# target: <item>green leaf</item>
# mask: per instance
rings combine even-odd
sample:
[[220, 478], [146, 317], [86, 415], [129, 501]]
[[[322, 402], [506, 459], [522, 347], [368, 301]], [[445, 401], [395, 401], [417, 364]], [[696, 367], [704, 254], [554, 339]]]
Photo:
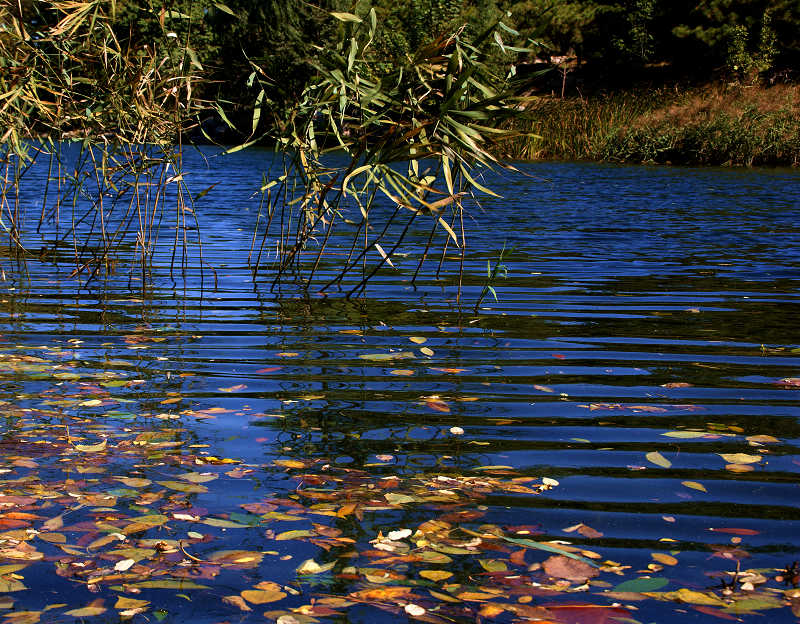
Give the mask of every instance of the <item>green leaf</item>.
[[356, 15], [346, 12], [331, 12], [331, 15], [337, 19], [344, 22], [351, 22], [362, 23], [362, 19]]
[[232, 16], [236, 17], [236, 13], [230, 8], [226, 5], [220, 2], [213, 2], [214, 6], [221, 11], [222, 11]]
[[670, 468], [672, 465], [671, 461], [664, 457], [660, 452], [656, 451], [646, 453], [646, 459], [650, 462], [661, 467], [666, 468]]
[[402, 352], [382, 353], [370, 354], [363, 354], [359, 355], [360, 359], [372, 361], [388, 361], [402, 359], [414, 359], [415, 357], [413, 352], [404, 351]]
[[669, 579], [661, 577], [649, 577], [645, 578], [632, 579], [619, 584], [612, 589], [616, 592], [632, 592], [637, 593], [658, 591], [669, 584]]
[[155, 580], [143, 581], [129, 584], [128, 587], [155, 589], [176, 589], [180, 590], [199, 589], [207, 589], [208, 586], [195, 583], [191, 581], [166, 579], [164, 580]]
[[162, 486], [170, 489], [186, 493], [204, 493], [208, 492], [208, 488], [199, 484], [175, 481], [158, 481], [157, 483]]

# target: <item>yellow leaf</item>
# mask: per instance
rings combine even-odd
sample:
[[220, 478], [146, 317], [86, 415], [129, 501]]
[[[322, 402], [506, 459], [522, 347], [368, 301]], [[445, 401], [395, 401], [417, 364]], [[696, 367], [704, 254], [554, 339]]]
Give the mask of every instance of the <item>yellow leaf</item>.
[[422, 577], [435, 582], [445, 580], [453, 576], [452, 572], [441, 570], [421, 570], [418, 574]]
[[662, 454], [656, 451], [646, 453], [646, 459], [650, 462], [659, 466], [666, 468], [670, 468], [672, 464], [669, 460], [665, 458]]
[[107, 440], [105, 438], [103, 441], [97, 444], [92, 445], [88, 445], [74, 444], [74, 448], [80, 451], [85, 452], [98, 452], [106, 449], [107, 444]]
[[120, 610], [133, 609], [145, 607], [151, 603], [147, 600], [141, 600], [130, 598], [120, 596], [114, 606], [114, 608]]
[[289, 468], [293, 468], [297, 469], [305, 467], [305, 463], [301, 461], [295, 460], [276, 460], [272, 463], [279, 466]]
[[760, 462], [763, 456], [759, 455], [754, 455], [742, 453], [736, 453], [732, 454], [719, 454], [724, 460], [730, 464], [747, 464]]
[[670, 592], [643, 592], [643, 594], [660, 600], [674, 601], [697, 605], [716, 606], [727, 607], [727, 604], [712, 593], [708, 593], [690, 590], [686, 588], [682, 588], [678, 590]]
[[683, 481], [682, 484], [686, 487], [698, 490], [704, 492], [708, 492], [704, 485], [698, 482], [690, 481]]
[[674, 557], [670, 555], [662, 553], [651, 553], [652, 558], [660, 563], [667, 565], [673, 566], [677, 564], [678, 560]]
[[108, 610], [101, 606], [90, 606], [85, 607], [71, 610], [65, 612], [65, 615], [69, 615], [77, 618], [86, 617], [91, 617], [103, 614]]
[[286, 597], [287, 593], [277, 590], [243, 590], [240, 595], [249, 602], [255, 604], [263, 604], [281, 600]]
[[416, 344], [422, 344], [426, 342], [428, 338], [415, 336], [409, 338], [410, 341]]

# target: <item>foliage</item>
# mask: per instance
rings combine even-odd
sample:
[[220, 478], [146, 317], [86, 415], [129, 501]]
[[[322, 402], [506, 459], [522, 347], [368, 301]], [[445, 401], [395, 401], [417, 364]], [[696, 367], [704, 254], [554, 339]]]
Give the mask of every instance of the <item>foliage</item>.
[[718, 86], [714, 88], [681, 92], [656, 91], [615, 95], [584, 100], [564, 100], [542, 99], [530, 107], [532, 130], [540, 137], [516, 141], [520, 157], [555, 158], [702, 165], [800, 165], [800, 103], [796, 87], [777, 86], [767, 89]]
[[[194, 219], [188, 208], [179, 173], [180, 145], [204, 105], [195, 97], [202, 67], [187, 38], [181, 39], [170, 29], [174, 21], [191, 24], [193, 18], [162, 9], [157, 22], [159, 35], [143, 41], [123, 41], [117, 34], [117, 4], [104, 0], [48, 0], [34, 4], [0, 5], [0, 100], [0, 125], [5, 129], [0, 141], [0, 165], [5, 170], [0, 185], [1, 222], [14, 248], [26, 254], [25, 207], [21, 204], [19, 182], [36, 159], [49, 159], [47, 185], [43, 192], [39, 228], [44, 220], [64, 221], [57, 240], [41, 241], [48, 247], [56, 248], [71, 239], [77, 273], [85, 270], [90, 278], [108, 264], [110, 252], [127, 244], [126, 237], [134, 238], [134, 254], [141, 256], [143, 271], [151, 253], [155, 227], [167, 202], [166, 184], [175, 183], [175, 250], [186, 249], [185, 223]], [[154, 184], [162, 190], [149, 192]]]
[[[526, 51], [503, 42], [517, 33], [501, 22], [471, 39], [464, 28], [422, 43], [414, 52], [387, 64], [384, 55], [374, 53], [373, 45], [379, 35], [377, 12], [371, 8], [367, 14], [335, 13], [346, 33], [338, 45], [317, 48], [316, 74], [285, 121], [276, 117], [274, 139], [288, 157], [283, 175], [263, 187], [267, 194], [261, 250], [275, 230], [279, 230], [277, 280], [291, 269], [302, 269], [301, 256], [308, 256], [311, 270], [303, 279], [309, 286], [331, 240], [345, 248], [346, 259], [333, 280], [321, 286], [323, 290], [358, 274], [348, 293], [355, 294], [385, 265], [393, 266], [392, 257], [400, 248], [416, 219], [430, 219], [428, 244], [414, 275], [419, 271], [438, 233], [442, 250], [452, 243], [463, 251], [466, 241], [463, 225], [464, 200], [477, 192], [492, 193], [480, 183], [480, 167], [499, 166], [499, 147], [516, 133], [502, 124], [519, 113], [513, 82], [483, 61], [493, 46], [510, 55]], [[333, 151], [346, 158], [338, 167], [324, 157]], [[255, 131], [259, 124], [261, 109], [257, 104], [252, 126]], [[291, 194], [281, 200], [278, 220], [274, 198]], [[268, 88], [260, 79], [259, 103]], [[320, 241], [314, 250], [308, 246], [312, 239]]]

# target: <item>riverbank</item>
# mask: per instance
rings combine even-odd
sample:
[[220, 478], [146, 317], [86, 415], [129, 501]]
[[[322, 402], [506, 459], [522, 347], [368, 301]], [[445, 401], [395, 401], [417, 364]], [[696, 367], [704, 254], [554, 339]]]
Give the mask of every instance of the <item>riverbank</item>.
[[666, 90], [632, 91], [585, 98], [568, 98], [542, 97], [530, 105], [524, 129], [538, 136], [518, 139], [509, 151], [511, 157], [529, 160], [547, 159], [692, 165], [759, 166], [800, 166], [800, 85], [777, 85], [769, 87], [734, 85], [711, 85], [687, 90]]

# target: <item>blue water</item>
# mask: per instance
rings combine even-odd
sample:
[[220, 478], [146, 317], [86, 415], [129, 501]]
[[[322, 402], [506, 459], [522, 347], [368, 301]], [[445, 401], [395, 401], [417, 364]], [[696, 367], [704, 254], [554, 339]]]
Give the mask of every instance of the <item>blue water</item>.
[[[19, 409], [41, 410], [43, 390], [61, 396], [63, 412], [111, 432], [167, 429], [181, 441], [182, 462], [148, 460], [141, 465], [114, 455], [100, 480], [125, 474], [169, 481], [185, 471], [206, 469], [218, 476], [205, 493], [185, 494], [186, 514], [224, 518], [243, 511], [239, 505], [296, 495], [295, 471], [271, 463], [277, 459], [302, 460], [315, 475], [326, 465], [357, 472], [366, 484], [394, 474], [405, 480], [444, 474], [480, 475], [484, 466], [509, 466], [509, 476], [557, 479], [560, 485], [538, 495], [496, 490], [473, 502], [484, 514], [463, 526], [534, 527], [539, 540], [563, 540], [631, 568], [619, 575], [606, 571], [578, 593], [532, 594], [531, 606], [561, 602], [634, 605], [624, 616], [640, 622], [716, 621], [691, 605], [650, 600], [631, 602], [602, 595], [620, 582], [650, 574], [669, 581], [662, 591], [717, 586], [715, 574], [736, 569], [768, 569], [770, 578], [799, 558], [800, 388], [789, 380], [800, 378], [800, 174], [791, 170], [688, 169], [556, 163], [527, 164], [487, 180], [501, 196], [468, 204], [465, 274], [459, 302], [457, 249], [436, 279], [438, 256], [410, 283], [430, 223], [420, 223], [391, 270], [381, 270], [360, 299], [305, 294], [289, 282], [274, 291], [266, 262], [254, 282], [247, 258], [261, 197], [256, 192], [273, 156], [254, 150], [223, 157], [185, 153], [186, 178], [195, 192], [216, 184], [195, 206], [201, 229], [189, 229], [185, 271], [170, 265], [171, 233], [163, 226], [146, 290], [131, 258], [123, 254], [115, 272], [86, 284], [69, 276], [69, 262], [3, 260], [2, 353], [38, 355], [50, 362], [42, 370], [0, 369], [0, 398]], [[259, 621], [265, 611], [275, 619], [318, 596], [344, 596], [381, 584], [346, 574], [297, 577], [295, 570], [302, 560], [333, 561], [344, 552], [301, 540], [274, 540], [273, 533], [311, 526], [304, 522], [264, 521], [250, 529], [228, 529], [175, 520], [156, 533], [176, 540], [193, 531], [213, 536], [186, 549], [202, 560], [225, 547], [270, 552], [256, 569], [222, 569], [203, 591], [152, 589], [133, 595], [105, 582], [92, 594], [81, 576], [65, 581], [52, 573], [59, 555], [71, 564], [91, 557], [82, 542], [83, 558], [38, 542], [47, 559], [19, 572], [30, 589], [12, 593], [16, 610], [37, 610], [54, 602], [80, 606], [104, 597], [107, 622], [118, 594], [152, 601], [144, 617], [173, 622]], [[445, 513], [438, 503], [401, 510], [366, 510], [358, 523], [350, 514], [331, 522], [363, 553], [379, 531], [418, 526]], [[263, 580], [300, 592], [248, 612], [220, 601]], [[404, 610], [359, 603], [336, 607], [338, 621], [406, 621]], [[487, 260], [494, 264], [505, 245], [508, 275], [472, 310], [485, 281]], [[440, 600], [425, 596], [430, 621], [475, 621], [480, 602], [461, 612], [436, 615]], [[743, 621], [795, 622], [786, 607], [735, 614]], [[42, 172], [33, 172], [24, 195], [29, 220], [38, 215]], [[33, 427], [20, 412], [3, 425], [8, 440]], [[455, 578], [466, 587], [487, 585], [465, 561]], [[762, 456], [735, 473], [720, 453]], [[16, 491], [27, 467], [12, 466], [1, 488]], [[678, 563], [647, 571], [654, 553], [672, 553]], [[210, 467], [194, 460], [204, 454], [240, 462]], [[603, 534], [594, 538], [563, 530], [580, 522]], [[507, 611], [482, 621], [525, 621], [525, 614]], [[553, 611], [549, 617], [564, 624], [586, 621], [578, 615]], [[405, 563], [391, 567], [411, 579], [419, 564]], [[371, 354], [403, 353], [414, 358], [369, 360]], [[124, 507], [131, 517], [143, 512], [133, 498]], [[526, 566], [550, 554], [529, 551]], [[332, 275], [333, 265], [323, 263], [319, 282]], [[75, 379], [57, 379], [54, 370], [75, 372]], [[227, 476], [233, 464], [252, 472]], [[668, 468], [647, 458], [659, 451]], [[745, 534], [718, 532], [712, 528], [745, 529]], [[164, 555], [177, 566], [181, 551]], [[664, 436], [694, 430], [698, 437]], [[79, 593], [57, 599], [66, 586]], [[80, 404], [101, 396], [103, 405]]]

